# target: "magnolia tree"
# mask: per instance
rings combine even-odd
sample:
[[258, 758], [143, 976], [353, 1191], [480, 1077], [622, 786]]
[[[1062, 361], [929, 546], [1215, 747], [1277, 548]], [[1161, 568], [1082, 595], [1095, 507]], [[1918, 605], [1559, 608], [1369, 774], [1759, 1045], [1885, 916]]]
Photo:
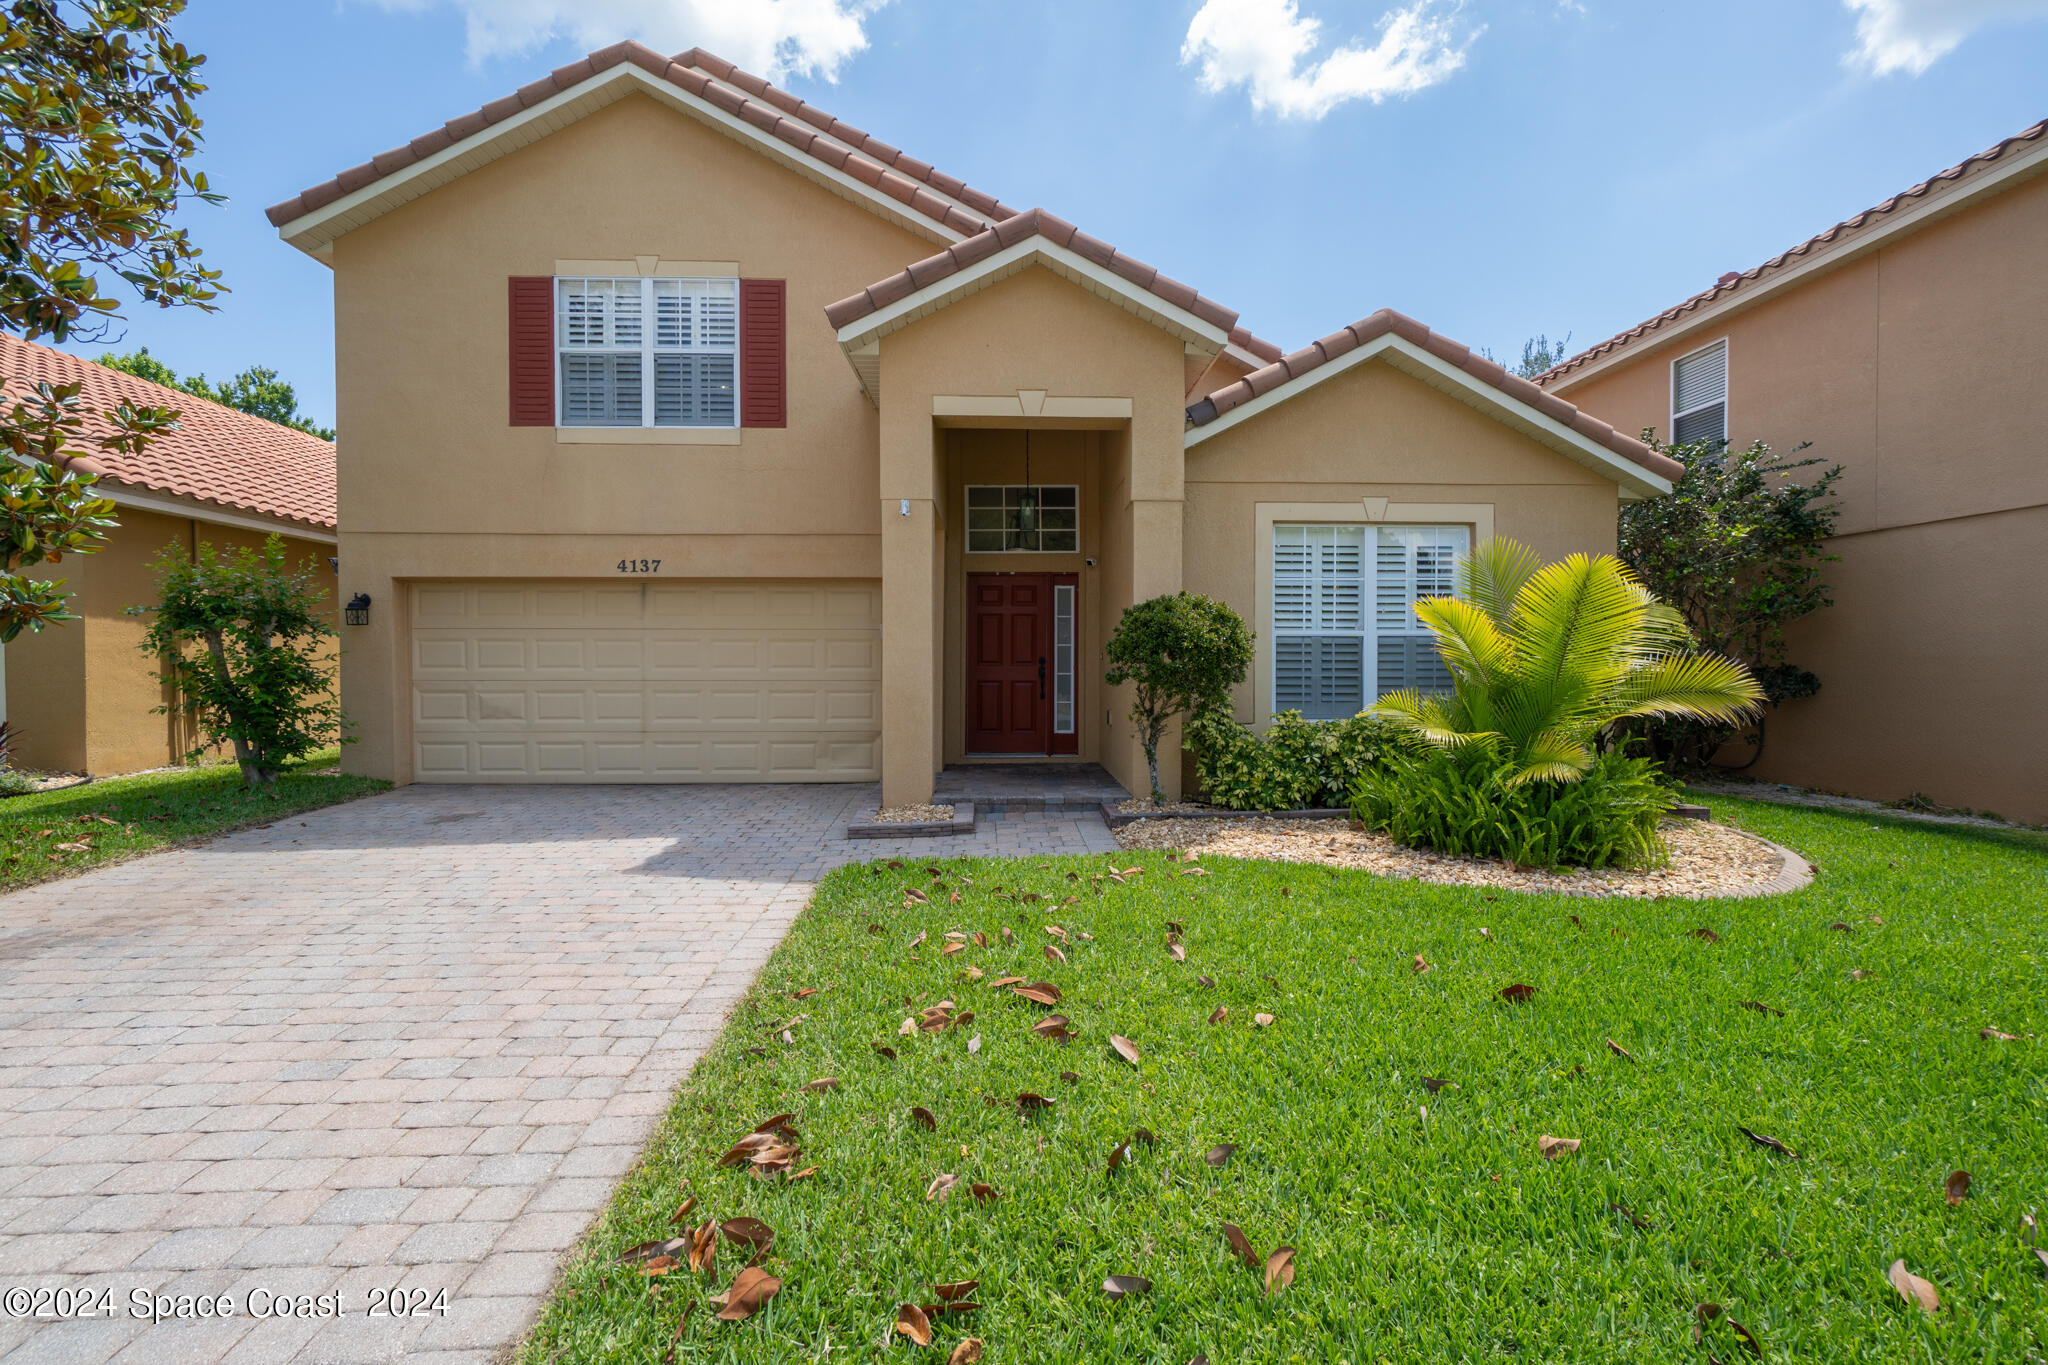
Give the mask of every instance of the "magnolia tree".
[[[182, 202], [221, 200], [186, 163], [198, 148], [200, 123], [190, 101], [205, 88], [196, 77], [202, 61], [170, 36], [169, 24], [184, 8], [183, 0], [11, 0], [0, 14], [0, 329], [27, 339], [81, 340], [103, 336], [120, 305], [103, 289], [102, 272], [118, 277], [145, 302], [213, 308], [218, 273], [201, 267], [197, 249], [171, 219]], [[95, 472], [77, 460], [96, 449], [136, 451], [174, 422], [172, 409], [124, 407], [93, 415], [80, 409], [78, 385], [34, 384], [0, 373], [0, 642], [69, 618], [62, 581], [34, 577], [23, 571], [102, 548], [113, 506], [94, 492]], [[87, 440], [88, 416], [99, 434]]]
[[1244, 680], [1252, 659], [1252, 634], [1232, 608], [1199, 594], [1182, 592], [1137, 603], [1125, 611], [1105, 650], [1111, 665], [1104, 678], [1111, 686], [1134, 684], [1130, 715], [1146, 754], [1153, 801], [1164, 801], [1158, 770], [1158, 747], [1173, 719], [1227, 706], [1230, 689]]
[[317, 571], [310, 559], [290, 568], [282, 538], [273, 534], [261, 551], [244, 548], [221, 552], [202, 542], [191, 557], [173, 543], [153, 564], [161, 600], [153, 607], [131, 607], [129, 613], [150, 618], [141, 649], [160, 659], [177, 699], [157, 711], [188, 713], [209, 743], [231, 745], [248, 788], [275, 783], [285, 761], [342, 740], [343, 716], [333, 694], [332, 655], [321, 651], [334, 631], [320, 604], [326, 593], [314, 585]]

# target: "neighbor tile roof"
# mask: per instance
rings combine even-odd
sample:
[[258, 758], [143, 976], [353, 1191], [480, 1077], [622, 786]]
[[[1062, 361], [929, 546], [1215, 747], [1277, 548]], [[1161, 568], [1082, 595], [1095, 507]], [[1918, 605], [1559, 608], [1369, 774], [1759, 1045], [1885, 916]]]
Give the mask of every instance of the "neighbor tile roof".
[[87, 438], [107, 435], [112, 429], [97, 414], [126, 402], [136, 406], [174, 407], [180, 411], [177, 430], [165, 434], [134, 455], [84, 446], [88, 453], [73, 463], [122, 484], [328, 528], [337, 526], [335, 448], [331, 443], [225, 406], [150, 382], [85, 359], [7, 335], [0, 335], [0, 377], [10, 402], [19, 400], [26, 385], [79, 383]]
[[[606, 70], [628, 62], [708, 102], [819, 161], [869, 185], [925, 217], [967, 234], [1015, 213], [991, 197], [826, 114], [697, 48], [672, 59], [630, 40], [603, 48], [479, 109], [267, 209], [267, 218], [277, 227], [422, 160]], [[972, 207], [972, 212], [940, 197], [944, 193]]]
[[1922, 202], [1930, 195], [2048, 136], [2047, 118], [1918, 184], [1831, 227], [1825, 231], [1747, 271], [1723, 273], [1715, 285], [1654, 316], [1563, 361], [1537, 377], [1539, 384], [1555, 383], [1596, 360], [1757, 281], [1768, 278], [1817, 251], [1892, 214]]
[[838, 330], [1031, 237], [1041, 237], [1076, 254], [1226, 333], [1255, 340], [1236, 326], [1239, 314], [1199, 294], [1194, 288], [1163, 276], [1154, 268], [1124, 254], [1040, 208], [1018, 214], [866, 287], [863, 291], [825, 307], [827, 319]]
[[1213, 422], [1233, 409], [1278, 388], [1389, 332], [1457, 367], [1491, 387], [1601, 445], [1646, 470], [1668, 480], [1677, 480], [1684, 467], [1581, 410], [1456, 342], [1434, 333], [1421, 322], [1384, 308], [1370, 316], [1223, 387], [1186, 408], [1189, 422], [1197, 427]]

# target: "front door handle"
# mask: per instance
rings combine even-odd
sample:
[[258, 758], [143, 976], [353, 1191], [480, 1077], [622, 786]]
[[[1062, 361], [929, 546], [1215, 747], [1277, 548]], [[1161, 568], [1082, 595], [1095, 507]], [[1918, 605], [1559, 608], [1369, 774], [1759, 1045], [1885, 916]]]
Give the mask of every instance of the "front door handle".
[[1040, 700], [1044, 700], [1046, 696], [1045, 684], [1046, 676], [1046, 656], [1040, 656], [1038, 660], [1037, 673], [1040, 686]]

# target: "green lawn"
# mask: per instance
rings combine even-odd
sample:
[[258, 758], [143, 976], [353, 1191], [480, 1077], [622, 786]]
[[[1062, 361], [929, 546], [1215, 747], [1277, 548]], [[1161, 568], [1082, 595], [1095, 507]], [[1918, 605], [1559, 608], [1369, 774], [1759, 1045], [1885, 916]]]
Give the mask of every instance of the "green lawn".
[[43, 880], [387, 789], [389, 784], [378, 779], [316, 773], [337, 763], [338, 751], [330, 749], [291, 763], [272, 789], [254, 792], [242, 790], [239, 771], [233, 764], [191, 768], [103, 780], [62, 790], [0, 799], [0, 892]]
[[[1308, 867], [1215, 861], [1208, 876], [1182, 876], [1163, 854], [1116, 860], [1147, 869], [1124, 885], [1091, 880], [1110, 860], [945, 862], [932, 903], [905, 908], [904, 887], [933, 888], [923, 864], [845, 868], [828, 879], [674, 1104], [655, 1140], [577, 1256], [523, 1352], [525, 1362], [658, 1361], [687, 1306], [677, 1361], [941, 1360], [969, 1334], [998, 1362], [1559, 1362], [1746, 1361], [1731, 1320], [1755, 1335], [1765, 1361], [2037, 1363], [2048, 1358], [2048, 1278], [2016, 1228], [2031, 1206], [2048, 1206], [2048, 1051], [2037, 1037], [1997, 1042], [1979, 1030], [2048, 1036], [2048, 837], [1715, 800], [1716, 813], [1805, 852], [1823, 871], [1811, 890], [1761, 901], [1593, 901], [1448, 888]], [[702, 1301], [730, 1284], [747, 1251], [726, 1241], [713, 1274], [645, 1276], [616, 1253], [660, 1236], [683, 1196], [700, 1201], [688, 1222], [752, 1215], [776, 1230], [764, 1267], [784, 1284], [752, 1319], [725, 1323]], [[761, 1182], [716, 1161], [759, 1121], [793, 1110], [809, 1179]], [[933, 1284], [970, 1279], [980, 1312], [943, 1319], [928, 1350], [889, 1336], [899, 1302], [934, 1303]], [[1079, 1038], [1062, 1048], [1029, 1032], [1049, 1010], [959, 975], [968, 966], [1055, 983]], [[1297, 1248], [1297, 1280], [1277, 1296], [1226, 1247], [1222, 1223], [1239, 1224], [1261, 1257], [1281, 1243]], [[964, 1028], [900, 1038], [902, 1020], [945, 997], [978, 1016]], [[1885, 1280], [1895, 1257], [1938, 1288], [1938, 1314], [1907, 1305]], [[1111, 1301], [1101, 1284], [1117, 1273], [1148, 1277], [1151, 1292]], [[1105, 1159], [1140, 1126], [1158, 1136], [1112, 1173]], [[992, 946], [941, 957], [942, 935], [986, 931]], [[1537, 1153], [1542, 1134], [1581, 1139], [1577, 1154], [1547, 1162]], [[1967, 1199], [1951, 1208], [1942, 1183], [1959, 1168], [1975, 1176]], [[1047, 923], [1067, 929], [1067, 965], [1046, 962]], [[1027, 1090], [1056, 1102], [1021, 1119], [1012, 1101]], [[942, 1172], [963, 1182], [945, 1203], [924, 1196]], [[1184, 924], [1185, 962], [1169, 958], [1167, 921]], [[1694, 1344], [1695, 1305], [1725, 1309]], [[1538, 988], [1525, 1005], [1495, 998], [1513, 982]], [[1141, 1049], [1135, 1068], [1111, 1050], [1113, 1032]], [[1797, 1158], [1751, 1142], [1737, 1125], [1783, 1142]], [[1221, 1142], [1238, 1148], [1220, 1169], [1203, 1156]], [[969, 1198], [970, 1181], [994, 1185], [999, 1202]]]

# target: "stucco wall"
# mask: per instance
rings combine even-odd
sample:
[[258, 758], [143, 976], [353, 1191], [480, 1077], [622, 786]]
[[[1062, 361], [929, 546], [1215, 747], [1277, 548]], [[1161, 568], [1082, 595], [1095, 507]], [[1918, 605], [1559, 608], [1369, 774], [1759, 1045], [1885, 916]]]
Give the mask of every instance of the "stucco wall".
[[2018, 662], [2040, 656], [2037, 586], [2048, 579], [2048, 548], [2036, 530], [2048, 498], [2048, 276], [2048, 174], [2041, 175], [1729, 317], [1689, 327], [1557, 392], [1629, 432], [1650, 424], [1667, 433], [1670, 361], [1724, 335], [1729, 343], [1730, 440], [1764, 439], [1782, 451], [1811, 440], [1809, 455], [1842, 465], [1840, 534], [1830, 547], [1844, 562], [1825, 568], [1837, 602], [1788, 631], [1790, 660], [1819, 674], [1823, 691], [1775, 711], [1757, 776], [1887, 799], [1919, 791], [1946, 803], [1998, 810], [2013, 818], [2048, 821], [2048, 723], [2032, 705], [2001, 715], [1999, 702], [2028, 686]]
[[[344, 762], [352, 770], [409, 781], [402, 580], [446, 577], [613, 577], [620, 558], [661, 558], [661, 576], [879, 577], [877, 420], [821, 313], [824, 306], [934, 250], [932, 243], [842, 199], [688, 117], [636, 94], [342, 236], [335, 245], [336, 342], [345, 590], [374, 596], [373, 625], [350, 631], [343, 699], [361, 728]], [[551, 428], [512, 428], [507, 423], [507, 277], [555, 274], [557, 260], [623, 260], [652, 255], [667, 261], [730, 262], [741, 275], [787, 281], [788, 428], [740, 430], [735, 444], [563, 444]]]
[[[119, 527], [102, 551], [65, 560], [61, 567], [74, 594], [72, 607], [83, 619], [20, 637], [8, 647], [9, 719], [24, 732], [15, 760], [18, 766], [109, 775], [178, 763], [199, 741], [186, 718], [152, 714], [170, 698], [156, 663], [139, 649], [148, 621], [124, 613], [126, 608], [156, 601], [151, 563], [171, 544], [189, 555], [198, 540], [220, 548], [262, 546], [261, 533], [126, 507], [118, 510]], [[289, 562], [313, 559], [319, 584], [332, 606], [335, 578], [327, 563], [332, 546], [287, 537]]]
[[[1366, 520], [1364, 498], [1389, 499], [1388, 523], [1419, 520], [1401, 507], [1473, 510], [1431, 512], [1425, 524], [1462, 524], [1522, 541], [1550, 560], [1575, 552], [1613, 553], [1618, 486], [1575, 462], [1479, 413], [1465, 404], [1384, 364], [1366, 362], [1193, 447], [1187, 456], [1187, 588], [1228, 602], [1253, 624], [1270, 585], [1262, 577], [1260, 504], [1322, 504], [1332, 510], [1308, 520]], [[1265, 724], [1263, 677], [1270, 641], [1261, 638], [1252, 677], [1235, 694], [1239, 720]]]

